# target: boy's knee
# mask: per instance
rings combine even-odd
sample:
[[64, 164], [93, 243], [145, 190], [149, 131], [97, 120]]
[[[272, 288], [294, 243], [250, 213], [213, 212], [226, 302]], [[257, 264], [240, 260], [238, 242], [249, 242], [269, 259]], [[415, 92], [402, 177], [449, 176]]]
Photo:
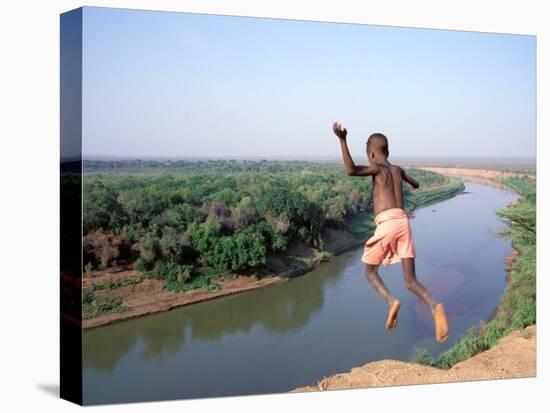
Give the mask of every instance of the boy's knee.
[[364, 271], [364, 273], [365, 277], [369, 280], [376, 278], [378, 275], [375, 268], [368, 268], [366, 267]]
[[367, 263], [364, 268], [364, 273], [367, 274], [372, 273], [376, 273], [376, 266], [372, 265]]
[[417, 283], [416, 280], [412, 279], [408, 279], [405, 281], [405, 285], [408, 290], [412, 292], [414, 292], [415, 291], [417, 287]]

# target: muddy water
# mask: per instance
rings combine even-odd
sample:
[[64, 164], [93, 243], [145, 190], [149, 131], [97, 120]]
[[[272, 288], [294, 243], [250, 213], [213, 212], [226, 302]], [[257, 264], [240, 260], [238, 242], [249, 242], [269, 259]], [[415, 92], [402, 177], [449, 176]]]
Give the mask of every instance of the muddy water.
[[404, 288], [400, 264], [382, 267], [380, 273], [389, 288], [402, 302], [397, 329], [391, 332], [385, 331], [386, 306], [380, 297], [376, 295], [364, 277], [360, 249], [343, 254], [316, 270], [286, 283], [193, 305], [170, 311], [91, 330], [84, 333], [84, 403], [94, 404], [285, 392], [299, 386], [313, 384], [323, 377], [384, 358], [408, 361], [417, 346], [424, 346], [434, 357], [451, 346], [469, 329], [493, 314], [506, 287], [504, 260], [511, 247], [510, 242], [496, 237], [493, 232], [505, 226], [495, 214], [495, 210], [505, 207], [516, 195], [508, 191], [466, 182], [466, 193], [446, 201], [417, 210], [411, 224], [418, 254], [416, 265], [418, 278], [437, 299], [444, 302], [449, 316], [450, 338], [441, 345], [434, 340], [432, 320], [428, 309]]

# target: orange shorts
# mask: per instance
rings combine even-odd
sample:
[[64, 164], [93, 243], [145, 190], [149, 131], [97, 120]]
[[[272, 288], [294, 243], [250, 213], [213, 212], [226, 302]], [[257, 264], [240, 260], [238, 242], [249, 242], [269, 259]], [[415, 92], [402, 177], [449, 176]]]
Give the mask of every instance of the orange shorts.
[[386, 265], [400, 262], [401, 258], [415, 257], [416, 255], [414, 243], [408, 217], [403, 208], [392, 208], [383, 211], [375, 216], [376, 229], [374, 234], [366, 241], [363, 254], [361, 260], [366, 263], [373, 265], [377, 265], [382, 264]]

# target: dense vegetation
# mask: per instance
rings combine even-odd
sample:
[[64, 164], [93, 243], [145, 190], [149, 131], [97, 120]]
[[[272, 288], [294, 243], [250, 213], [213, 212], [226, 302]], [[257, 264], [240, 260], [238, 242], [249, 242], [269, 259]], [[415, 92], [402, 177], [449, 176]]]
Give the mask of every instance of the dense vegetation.
[[[133, 264], [139, 270], [166, 281], [167, 289], [181, 290], [210, 284], [208, 280], [225, 271], [252, 271], [265, 265], [270, 254], [283, 254], [293, 242], [302, 243], [322, 252], [324, 248], [324, 233], [327, 228], [345, 228], [351, 219], [365, 216], [371, 209], [371, 179], [346, 176], [341, 165], [299, 161], [204, 161], [198, 162], [122, 161], [114, 162], [84, 161], [83, 205], [84, 261], [87, 272], [120, 264]], [[407, 185], [405, 192], [408, 208], [434, 200], [434, 196], [444, 197], [463, 188], [458, 181], [449, 186], [443, 176], [422, 170], [413, 169], [408, 171], [424, 187], [438, 188], [434, 193], [423, 188], [412, 196]]]
[[492, 320], [478, 328], [473, 328], [454, 346], [440, 355], [437, 360], [432, 359], [425, 349], [417, 349], [412, 361], [441, 368], [447, 368], [495, 345], [498, 340], [512, 331], [526, 327], [535, 323], [536, 319], [536, 198], [535, 181], [526, 177], [503, 178], [503, 183], [515, 189], [521, 196], [517, 204], [501, 210], [496, 213], [508, 222], [508, 227], [501, 234], [511, 239], [519, 254], [511, 268], [509, 283], [504, 293], [501, 304], [496, 315]]
[[464, 190], [464, 186], [463, 182], [456, 178], [449, 178], [446, 182], [441, 175], [441, 178], [428, 186], [422, 186], [408, 195], [405, 199], [405, 208], [412, 210], [420, 206], [425, 206], [434, 203], [439, 202], [443, 199], [447, 199]]

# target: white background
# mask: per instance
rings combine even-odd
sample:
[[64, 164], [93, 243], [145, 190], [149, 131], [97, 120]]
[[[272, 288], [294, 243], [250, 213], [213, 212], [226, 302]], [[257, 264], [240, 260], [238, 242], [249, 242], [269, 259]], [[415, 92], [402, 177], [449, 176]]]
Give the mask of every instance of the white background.
[[544, 254], [548, 252], [548, 192], [543, 189], [548, 183], [548, 169], [549, 95], [548, 90], [550, 27], [550, 14], [545, 8], [545, 1], [346, 1], [247, 1], [243, 0], [207, 1], [135, 1], [11, 1], [1, 4], [0, 67], [0, 120], [2, 149], [0, 153], [1, 180], [0, 273], [1, 359], [0, 408], [7, 412], [35, 409], [42, 411], [75, 411], [81, 407], [58, 398], [59, 372], [59, 180], [59, 14], [82, 5], [120, 7], [313, 20], [483, 31], [537, 35], [537, 84], [538, 263], [537, 286], [538, 378], [354, 390], [282, 395], [250, 396], [88, 407], [93, 410], [126, 412], [205, 411], [267, 411], [311, 409], [317, 411], [349, 410], [372, 411], [383, 409], [388, 411], [461, 412], [467, 409], [477, 411], [541, 411], [548, 396], [549, 381], [547, 320], [544, 311], [548, 282]]

